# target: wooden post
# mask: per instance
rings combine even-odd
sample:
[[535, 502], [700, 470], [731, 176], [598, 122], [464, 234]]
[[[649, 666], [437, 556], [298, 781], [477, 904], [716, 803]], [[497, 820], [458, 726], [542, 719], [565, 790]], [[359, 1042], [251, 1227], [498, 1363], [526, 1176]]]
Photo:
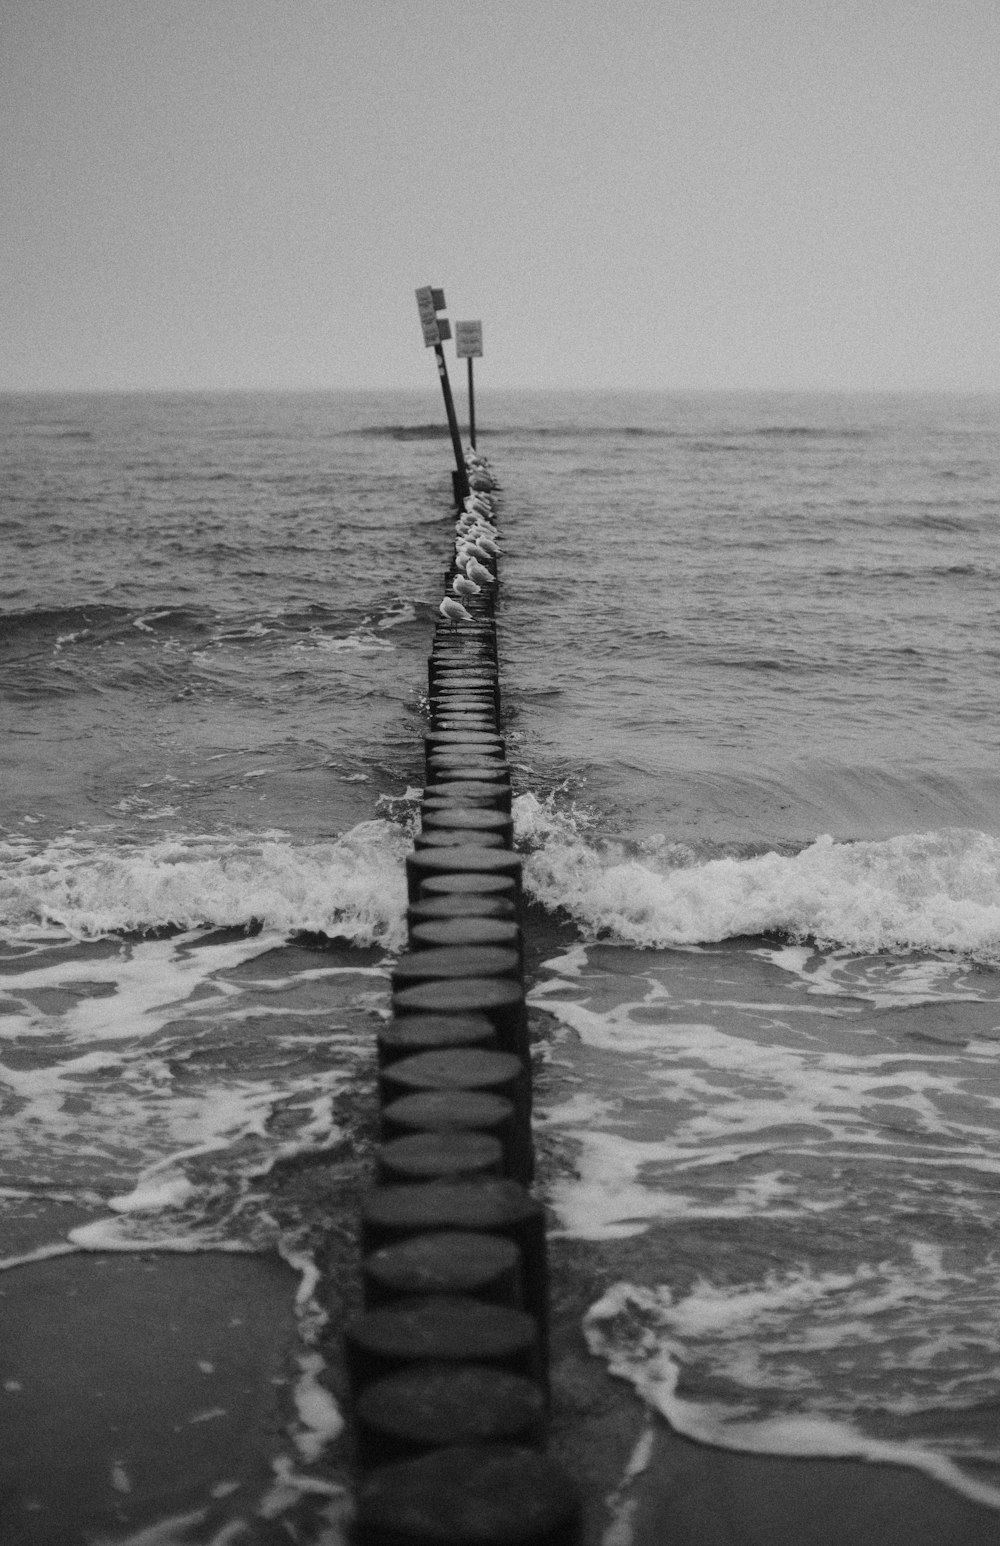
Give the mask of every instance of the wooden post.
[[422, 326], [425, 346], [434, 347], [457, 468], [453, 474], [453, 488], [456, 506], [460, 507], [470, 492], [464, 454], [443, 349], [443, 342], [451, 337], [451, 328], [446, 318], [439, 318], [437, 313], [445, 308], [444, 290], [433, 287], [417, 287], [415, 292]]
[[454, 479], [455, 501], [457, 506], [461, 506], [469, 494], [470, 490], [458, 423], [442, 345], [438, 342], [435, 346], [438, 368], [456, 463], [456, 471]]

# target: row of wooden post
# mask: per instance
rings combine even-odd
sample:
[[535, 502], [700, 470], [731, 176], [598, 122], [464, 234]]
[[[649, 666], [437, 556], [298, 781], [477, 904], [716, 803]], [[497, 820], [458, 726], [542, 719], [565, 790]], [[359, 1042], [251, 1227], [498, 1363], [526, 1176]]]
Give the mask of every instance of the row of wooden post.
[[[359, 1479], [353, 1528], [355, 1546], [579, 1546], [579, 1500], [570, 1479], [543, 1453], [549, 1401], [547, 1264], [544, 1209], [532, 1193], [531, 1074], [522, 928], [522, 864], [513, 847], [512, 792], [502, 717], [494, 605], [498, 569], [494, 480], [478, 456], [464, 464], [470, 488], [460, 526], [492, 577], [474, 592], [461, 588], [467, 616], [455, 622], [440, 616], [428, 665], [429, 718], [420, 829], [407, 862], [409, 947], [392, 968], [392, 1014], [377, 1036], [381, 1134], [372, 1186], [361, 1202], [360, 1250], [365, 1309], [344, 1331], [345, 1360], [351, 1386]], [[461, 553], [458, 542], [446, 582], [450, 595]]]

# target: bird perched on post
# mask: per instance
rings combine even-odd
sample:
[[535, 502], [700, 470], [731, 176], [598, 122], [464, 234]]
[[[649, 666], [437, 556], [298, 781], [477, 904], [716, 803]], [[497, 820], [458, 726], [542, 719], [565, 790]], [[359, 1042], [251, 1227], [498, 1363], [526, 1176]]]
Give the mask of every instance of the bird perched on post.
[[438, 610], [442, 616], [450, 621], [473, 621], [472, 615], [458, 600], [446, 596], [441, 602]]
[[491, 585], [495, 584], [495, 576], [474, 556], [470, 556], [466, 565], [466, 574], [470, 580], [484, 584]]

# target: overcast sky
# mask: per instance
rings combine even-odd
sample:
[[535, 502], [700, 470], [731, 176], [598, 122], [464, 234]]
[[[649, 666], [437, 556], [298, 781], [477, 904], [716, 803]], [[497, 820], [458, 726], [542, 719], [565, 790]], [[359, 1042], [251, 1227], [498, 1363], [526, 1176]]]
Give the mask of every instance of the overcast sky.
[[443, 286], [451, 319], [482, 318], [486, 350], [476, 382], [488, 386], [926, 388], [1000, 390], [1000, 0], [0, 0], [0, 388], [422, 386], [435, 383], [432, 354], [424, 353], [413, 288]]

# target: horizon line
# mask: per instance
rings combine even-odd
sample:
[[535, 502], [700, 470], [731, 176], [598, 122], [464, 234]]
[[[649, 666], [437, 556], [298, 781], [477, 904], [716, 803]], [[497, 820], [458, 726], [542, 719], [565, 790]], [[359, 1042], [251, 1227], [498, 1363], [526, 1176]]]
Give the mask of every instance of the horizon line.
[[[908, 385], [854, 386], [836, 385], [782, 385], [644, 386], [556, 384], [537, 385], [476, 385], [476, 398], [497, 394], [543, 394], [637, 396], [784, 396], [905, 397], [928, 396], [983, 397], [1000, 395], [1000, 386]], [[438, 395], [435, 383], [425, 384], [347, 386], [331, 384], [219, 385], [48, 385], [44, 386], [0, 385], [0, 397], [131, 396], [292, 396], [321, 395], [368, 396], [403, 393]]]

